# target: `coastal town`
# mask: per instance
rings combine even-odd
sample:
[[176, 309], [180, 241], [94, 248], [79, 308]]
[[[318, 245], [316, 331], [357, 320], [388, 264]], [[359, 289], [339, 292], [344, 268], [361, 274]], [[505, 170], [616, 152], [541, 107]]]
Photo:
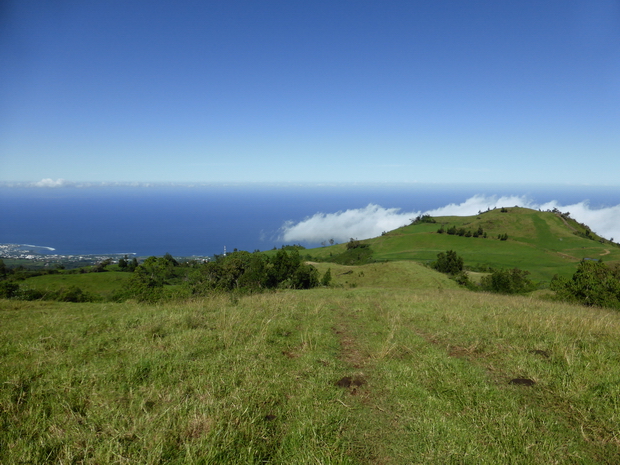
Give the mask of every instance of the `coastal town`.
[[55, 253], [55, 248], [23, 244], [0, 244], [0, 259], [7, 260], [26, 261], [30, 264], [39, 267], [52, 267], [60, 265], [70, 268], [92, 265], [107, 260], [117, 261], [125, 256], [136, 256], [130, 253], [81, 255], [67, 255]]
[[[137, 258], [141, 262], [141, 258], [134, 253], [89, 254], [58, 254], [52, 247], [47, 247], [23, 244], [10, 244], [0, 244], [0, 260], [3, 260], [7, 265], [16, 266], [24, 266], [27, 268], [57, 268], [61, 266], [69, 269], [90, 266], [106, 261], [109, 263], [116, 263], [123, 258]], [[208, 256], [193, 256], [189, 257], [173, 257], [180, 262], [195, 260], [204, 261], [208, 261], [212, 258]]]

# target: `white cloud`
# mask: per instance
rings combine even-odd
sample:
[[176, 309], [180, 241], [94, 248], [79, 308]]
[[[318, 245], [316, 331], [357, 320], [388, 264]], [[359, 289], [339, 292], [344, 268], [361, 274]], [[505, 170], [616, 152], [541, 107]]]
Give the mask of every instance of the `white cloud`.
[[54, 180], [50, 178], [46, 178], [32, 184], [36, 187], [45, 187], [50, 188], [63, 187], [68, 185], [69, 183], [63, 179], [60, 179]]
[[620, 239], [620, 205], [596, 209], [591, 209], [586, 201], [570, 205], [562, 205], [555, 201], [539, 204], [534, 203], [524, 196], [502, 196], [504, 197], [476, 195], [459, 204], [451, 204], [435, 209], [423, 212], [403, 212], [398, 208], [386, 208], [371, 204], [364, 208], [341, 211], [334, 213], [318, 213], [297, 223], [287, 222], [283, 225], [281, 238], [286, 242], [296, 242], [319, 243], [333, 238], [337, 242], [345, 242], [351, 238], [364, 239], [378, 236], [384, 231], [389, 231], [410, 223], [411, 219], [421, 214], [429, 214], [433, 216], [465, 216], [474, 215], [489, 208], [517, 206], [545, 210], [556, 208], [563, 212], [570, 212], [571, 217], [591, 227], [594, 232], [606, 238]]
[[337, 242], [347, 241], [351, 238], [362, 239], [378, 236], [381, 232], [395, 229], [409, 223], [411, 218], [415, 217], [419, 213], [401, 213], [399, 208], [384, 208], [377, 205], [370, 204], [364, 208], [341, 211], [334, 213], [319, 213], [296, 224], [290, 222], [284, 223], [282, 237], [285, 242], [306, 242], [319, 243], [332, 238]]

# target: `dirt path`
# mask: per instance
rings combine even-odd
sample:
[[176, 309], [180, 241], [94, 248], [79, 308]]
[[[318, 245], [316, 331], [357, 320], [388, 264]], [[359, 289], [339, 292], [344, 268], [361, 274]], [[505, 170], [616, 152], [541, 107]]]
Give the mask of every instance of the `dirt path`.
[[336, 381], [335, 385], [345, 390], [348, 395], [342, 399], [342, 404], [351, 410], [351, 416], [358, 419], [353, 421], [357, 424], [355, 437], [360, 449], [366, 450], [365, 457], [362, 462], [377, 465], [385, 465], [393, 462], [392, 457], [383, 449], [381, 440], [369, 425], [376, 424], [385, 424], [384, 416], [389, 414], [377, 404], [377, 393], [372, 390], [372, 372], [375, 360], [364, 348], [356, 336], [357, 331], [364, 323], [358, 321], [358, 316], [345, 306], [340, 306], [338, 310], [337, 321], [332, 329], [337, 336], [340, 344], [339, 358], [347, 367], [345, 375]]
[[602, 256], [607, 255], [611, 253], [610, 250], [606, 249], [604, 249], [604, 252], [598, 255]]

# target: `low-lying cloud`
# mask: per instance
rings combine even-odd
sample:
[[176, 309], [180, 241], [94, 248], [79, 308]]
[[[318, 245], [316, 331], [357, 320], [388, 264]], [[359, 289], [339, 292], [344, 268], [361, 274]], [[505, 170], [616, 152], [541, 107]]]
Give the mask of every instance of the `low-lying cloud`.
[[54, 180], [50, 178], [46, 178], [34, 183], [33, 184], [34, 187], [39, 187], [52, 188], [65, 187], [69, 185], [69, 183], [63, 179], [60, 179]]
[[556, 208], [563, 212], [570, 212], [571, 217], [591, 227], [594, 232], [606, 238], [616, 240], [620, 239], [620, 205], [595, 209], [591, 208], [587, 201], [569, 205], [563, 205], [554, 200], [543, 204], [534, 203], [524, 196], [492, 196], [476, 195], [459, 204], [450, 204], [436, 209], [425, 211], [402, 212], [400, 208], [385, 208], [378, 205], [370, 204], [364, 208], [354, 209], [332, 213], [318, 213], [299, 222], [286, 222], [281, 229], [281, 237], [283, 241], [290, 243], [303, 242], [316, 244], [332, 239], [337, 242], [345, 242], [351, 238], [364, 239], [379, 236], [382, 232], [392, 230], [408, 224], [418, 215], [427, 214], [434, 216], [467, 216], [498, 207], [520, 206], [533, 209], [550, 210]]

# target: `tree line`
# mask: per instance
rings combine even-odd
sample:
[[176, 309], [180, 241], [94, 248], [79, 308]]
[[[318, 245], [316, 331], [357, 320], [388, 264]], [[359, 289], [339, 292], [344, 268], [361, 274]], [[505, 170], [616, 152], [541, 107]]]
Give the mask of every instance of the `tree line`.
[[[327, 272], [321, 277], [315, 267], [302, 261], [297, 248], [280, 249], [272, 256], [257, 252], [236, 251], [226, 255], [215, 256], [213, 262], [192, 261], [180, 263], [169, 254], [160, 257], [150, 256], [140, 264], [135, 258], [129, 262], [126, 258], [119, 260], [118, 270], [131, 272], [131, 277], [127, 280], [122, 289], [116, 292], [110, 300], [119, 301], [131, 299], [143, 302], [155, 302], [163, 299], [184, 298], [195, 296], [202, 296], [217, 292], [258, 292], [274, 289], [308, 289], [322, 285], [329, 285], [331, 281], [331, 272]], [[23, 300], [54, 300], [76, 302], [81, 302], [101, 300], [100, 296], [85, 292], [74, 286], [47, 293], [20, 286], [16, 279], [12, 279], [11, 272], [0, 260], [0, 298], [15, 298]], [[96, 265], [91, 271], [105, 271], [110, 262]]]

